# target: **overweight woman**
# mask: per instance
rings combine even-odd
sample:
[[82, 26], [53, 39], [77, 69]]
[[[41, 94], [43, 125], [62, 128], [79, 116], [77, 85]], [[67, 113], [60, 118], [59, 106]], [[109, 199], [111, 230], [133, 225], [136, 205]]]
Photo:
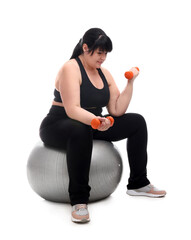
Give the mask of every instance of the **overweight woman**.
[[[88, 202], [91, 191], [91, 186], [89, 186], [89, 172], [91, 163], [91, 159], [93, 139], [109, 141], [118, 141], [124, 139], [128, 139], [126, 147], [130, 169], [130, 174], [127, 186], [127, 194], [135, 196], [162, 197], [166, 195], [165, 191], [159, 190], [152, 185], [147, 177], [147, 126], [145, 120], [140, 114], [130, 113], [126, 113], [132, 97], [133, 88], [133, 84], [139, 73], [136, 68], [132, 68], [133, 78], [127, 81], [125, 89], [120, 94], [120, 92], [111, 74], [108, 70], [102, 67], [103, 62], [106, 60], [108, 52], [112, 52], [112, 44], [111, 40], [104, 31], [98, 28], [90, 28], [80, 40], [73, 52], [71, 59], [64, 64], [59, 71], [55, 82], [54, 99], [48, 114], [43, 120], [40, 127], [40, 136], [43, 142], [47, 145], [66, 150], [67, 154], [67, 163], [69, 178], [69, 188], [68, 188], [72, 210], [71, 214], [73, 222], [88, 222], [90, 219], [88, 209]], [[107, 116], [102, 115], [102, 108], [107, 106], [108, 114], [114, 118], [113, 126]], [[98, 118], [101, 124], [96, 130], [91, 127], [91, 123], [94, 118]]]

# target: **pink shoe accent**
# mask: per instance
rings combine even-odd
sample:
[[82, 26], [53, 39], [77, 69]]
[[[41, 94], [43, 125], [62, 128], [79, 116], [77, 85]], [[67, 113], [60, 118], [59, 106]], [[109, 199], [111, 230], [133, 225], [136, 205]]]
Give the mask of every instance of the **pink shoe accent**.
[[160, 190], [156, 189], [152, 184], [151, 187], [150, 191], [146, 192], [146, 193], [150, 194], [159, 195], [164, 195], [165, 196], [166, 195], [166, 191], [162, 190]]

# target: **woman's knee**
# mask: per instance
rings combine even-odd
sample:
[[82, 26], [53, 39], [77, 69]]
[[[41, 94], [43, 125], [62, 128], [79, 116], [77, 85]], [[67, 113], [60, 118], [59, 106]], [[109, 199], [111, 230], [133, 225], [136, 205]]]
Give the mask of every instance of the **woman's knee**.
[[147, 128], [146, 120], [145, 119], [141, 114], [135, 113], [129, 113], [127, 114], [130, 121], [131, 122], [132, 122], [135, 127], [138, 128]]
[[142, 138], [144, 136], [147, 136], [147, 126], [145, 118], [140, 114], [136, 114], [135, 117], [135, 122], [137, 130], [137, 133], [141, 134]]
[[140, 114], [135, 113], [137, 114], [135, 114], [136, 120], [140, 125], [146, 125], [146, 121], [144, 117]]

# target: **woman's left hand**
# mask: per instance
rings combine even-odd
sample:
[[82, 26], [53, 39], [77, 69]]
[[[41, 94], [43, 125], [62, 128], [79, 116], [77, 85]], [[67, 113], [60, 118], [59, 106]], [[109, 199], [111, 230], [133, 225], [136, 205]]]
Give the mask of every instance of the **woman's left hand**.
[[135, 79], [139, 74], [139, 72], [136, 67], [133, 67], [129, 70], [133, 72], [133, 78], [129, 80], [128, 79], [128, 83], [133, 83]]

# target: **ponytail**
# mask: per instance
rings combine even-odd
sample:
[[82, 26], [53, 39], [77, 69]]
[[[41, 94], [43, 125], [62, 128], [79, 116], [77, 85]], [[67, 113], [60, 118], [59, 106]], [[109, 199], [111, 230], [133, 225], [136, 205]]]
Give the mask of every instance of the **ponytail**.
[[80, 39], [80, 40], [74, 49], [72, 55], [70, 59], [73, 59], [77, 57], [83, 53], [82, 46], [82, 39]]

